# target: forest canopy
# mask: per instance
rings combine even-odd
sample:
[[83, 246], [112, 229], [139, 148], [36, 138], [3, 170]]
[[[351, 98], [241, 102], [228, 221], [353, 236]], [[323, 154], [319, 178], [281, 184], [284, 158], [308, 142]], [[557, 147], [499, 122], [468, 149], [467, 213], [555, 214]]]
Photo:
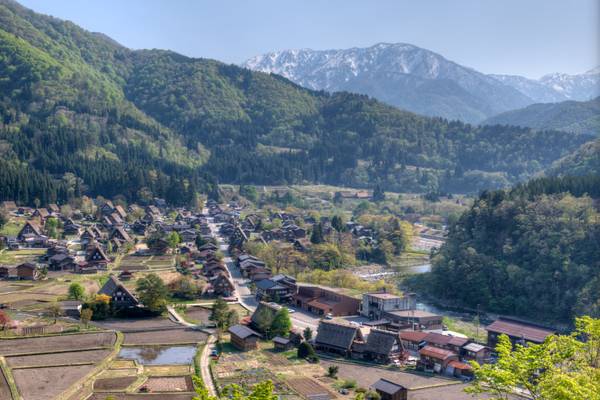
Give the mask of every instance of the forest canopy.
[[450, 229], [448, 240], [434, 257], [431, 273], [415, 280], [415, 284], [447, 301], [451, 298], [457, 304], [474, 308], [478, 306], [490, 311], [525, 316], [538, 320], [567, 321], [578, 315], [600, 316], [600, 217], [597, 200], [600, 196], [600, 176], [583, 177], [547, 178], [534, 180], [509, 191], [484, 192]]

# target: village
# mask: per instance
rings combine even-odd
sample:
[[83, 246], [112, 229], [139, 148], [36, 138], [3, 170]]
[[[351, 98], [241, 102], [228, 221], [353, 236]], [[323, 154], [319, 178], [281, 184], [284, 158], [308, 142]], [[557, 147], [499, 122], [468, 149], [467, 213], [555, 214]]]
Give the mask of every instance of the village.
[[[495, 362], [494, 349], [500, 334], [508, 335], [513, 343], [542, 343], [554, 330], [512, 318], [500, 318], [480, 328], [486, 334], [472, 336], [449, 329], [443, 316], [420, 308], [415, 293], [400, 291], [390, 277], [398, 273], [387, 269], [374, 275], [384, 279], [368, 280], [362, 275], [353, 275], [358, 284], [341, 283], [339, 287], [308, 276], [307, 257], [322, 237], [331, 237], [353, 249], [365, 243], [377, 250], [378, 233], [354, 219], [342, 222], [333, 215], [321, 215], [270, 208], [259, 212], [235, 201], [206, 200], [196, 209], [169, 207], [164, 200], [156, 199], [144, 206], [122, 204], [118, 201], [88, 199], [78, 207], [51, 204], [35, 208], [22, 207], [8, 200], [0, 205], [8, 220], [0, 238], [0, 308], [2, 331], [0, 337], [0, 399], [144, 399], [160, 393], [160, 399], [191, 399], [198, 376], [211, 394], [221, 394], [231, 382], [247, 387], [270, 378], [275, 383], [276, 393], [287, 398], [317, 399], [352, 398], [360, 392], [370, 399], [392, 400], [441, 398], [448, 399], [473, 398], [462, 391], [474, 377], [470, 360], [482, 364]], [[415, 242], [439, 244], [444, 239], [442, 230], [422, 229]], [[370, 200], [371, 192], [336, 193], [336, 197], [356, 202]], [[259, 257], [273, 245], [276, 253], [269, 260]]]

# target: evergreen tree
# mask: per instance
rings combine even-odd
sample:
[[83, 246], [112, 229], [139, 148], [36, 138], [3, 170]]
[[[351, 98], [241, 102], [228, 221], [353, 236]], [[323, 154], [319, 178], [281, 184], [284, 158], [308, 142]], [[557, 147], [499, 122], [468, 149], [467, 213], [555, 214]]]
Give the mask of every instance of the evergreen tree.
[[313, 225], [313, 228], [310, 239], [311, 243], [316, 244], [320, 244], [324, 242], [324, 237], [321, 223], [316, 223], [318, 224]]
[[342, 217], [338, 215], [334, 215], [331, 221], [332, 228], [333, 227], [337, 232], [341, 232], [345, 230], [345, 226]]
[[385, 194], [379, 183], [377, 183], [374, 188], [372, 197], [374, 202], [380, 202], [384, 200], [385, 200]]

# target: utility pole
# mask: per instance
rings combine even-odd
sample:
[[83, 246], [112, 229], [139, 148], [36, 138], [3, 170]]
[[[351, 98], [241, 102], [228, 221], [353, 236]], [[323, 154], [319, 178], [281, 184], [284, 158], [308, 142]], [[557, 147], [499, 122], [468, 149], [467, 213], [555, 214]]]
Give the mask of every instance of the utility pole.
[[480, 305], [478, 302], [477, 306], [476, 315], [477, 320], [476, 323], [476, 333], [477, 339], [479, 338], [479, 334], [480, 318], [480, 313], [479, 308], [480, 310]]

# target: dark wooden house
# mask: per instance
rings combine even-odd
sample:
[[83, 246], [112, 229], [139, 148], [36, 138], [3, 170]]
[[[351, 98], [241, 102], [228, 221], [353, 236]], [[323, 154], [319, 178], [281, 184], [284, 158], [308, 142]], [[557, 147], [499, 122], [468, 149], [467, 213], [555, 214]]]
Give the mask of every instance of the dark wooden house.
[[40, 279], [41, 275], [39, 268], [35, 264], [29, 263], [25, 263], [17, 266], [16, 269], [16, 275], [18, 279], [23, 280], [36, 280]]
[[362, 354], [362, 358], [379, 363], [386, 364], [394, 360], [398, 360], [402, 357], [403, 347], [399, 334], [397, 332], [380, 330], [376, 329], [371, 329], [366, 342], [363, 348]]
[[381, 378], [373, 384], [371, 388], [377, 392], [380, 396], [382, 400], [407, 400], [408, 392], [407, 388], [399, 384], [383, 378]]
[[227, 330], [230, 334], [230, 338], [231, 344], [240, 350], [246, 351], [258, 348], [258, 341], [262, 336], [248, 327], [247, 326], [238, 324], [231, 327]]
[[35, 222], [33, 221], [26, 221], [25, 225], [23, 227], [19, 232], [17, 236], [17, 240], [21, 241], [25, 240], [27, 237], [32, 236], [42, 236], [43, 234], [41, 227]]
[[358, 327], [344, 320], [321, 320], [319, 324], [318, 331], [315, 341], [315, 349], [322, 351], [339, 354], [347, 357], [351, 356], [353, 345], [354, 347], [355, 342], [364, 342], [362, 333]]
[[288, 338], [283, 337], [279, 336], [277, 336], [273, 338], [274, 348], [275, 350], [282, 351], [286, 351], [291, 349], [294, 348], [294, 343]]
[[98, 244], [89, 251], [87, 255], [86, 260], [89, 264], [94, 265], [98, 267], [106, 267], [110, 260], [102, 248]]
[[107, 295], [111, 298], [111, 302], [117, 310], [119, 309], [135, 307], [139, 305], [139, 301], [118, 279], [111, 275], [103, 286], [98, 293], [99, 294]]

